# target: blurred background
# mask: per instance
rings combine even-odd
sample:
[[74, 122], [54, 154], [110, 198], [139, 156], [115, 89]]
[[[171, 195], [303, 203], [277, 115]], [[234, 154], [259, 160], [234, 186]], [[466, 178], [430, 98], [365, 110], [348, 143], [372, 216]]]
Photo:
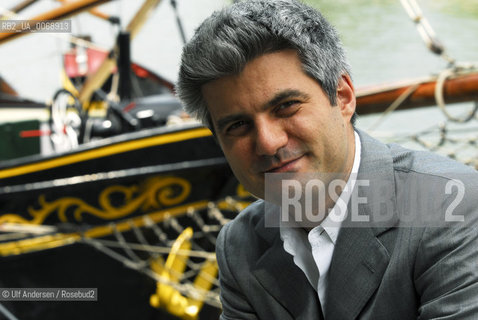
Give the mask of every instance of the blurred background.
[[[320, 10], [335, 26], [339, 32], [346, 48], [356, 87], [422, 76], [437, 72], [447, 66], [444, 61], [430, 53], [423, 43], [415, 27], [398, 0], [339, 0], [333, 1], [310, 0], [305, 1]], [[16, 88], [22, 96], [41, 101], [51, 98], [56, 89], [61, 85], [59, 77], [62, 61], [62, 55], [69, 47], [68, 34], [36, 34], [17, 39], [0, 46], [0, 68], [2, 76]], [[478, 6], [474, 0], [420, 0], [419, 4], [439, 38], [454, 58], [461, 61], [478, 61]], [[168, 0], [164, 0], [160, 4], [132, 44], [132, 54], [133, 60], [148, 67], [172, 81], [176, 80], [182, 44], [172, 7]], [[226, 0], [177, 0], [178, 13], [184, 26], [186, 38], [191, 37], [195, 29], [203, 19], [216, 10], [230, 3]], [[115, 41], [115, 33], [109, 23], [85, 13], [72, 18], [72, 35], [91, 35], [93, 42], [110, 49]], [[142, 2], [138, 0], [112, 1], [100, 7], [103, 12], [121, 17], [122, 25], [126, 25]], [[59, 6], [57, 1], [43, 0], [24, 11], [21, 16], [28, 17]], [[1, 0], [0, 8], [9, 8], [20, 1], [17, 0]]]
[[[446, 61], [431, 53], [425, 46], [414, 25], [398, 0], [338, 0], [334, 1], [306, 0], [310, 4], [317, 8], [335, 25], [341, 36], [351, 65], [356, 88], [437, 74], [447, 66]], [[49, 100], [61, 85], [60, 72], [62, 65], [62, 55], [70, 47], [68, 34], [34, 34], [0, 45], [0, 74], [24, 97], [43, 102]], [[474, 0], [420, 0], [419, 4], [449, 55], [458, 61], [478, 61], [478, 6]], [[132, 59], [174, 82], [177, 78], [182, 42], [171, 1], [163, 0], [131, 45]], [[358, 127], [367, 130], [373, 125], [378, 136], [383, 129], [401, 131], [426, 127], [445, 119], [436, 108], [413, 111], [413, 117], [408, 112], [396, 112], [376, 126], [377, 116], [367, 116], [359, 118]], [[223, 0], [177, 0], [177, 12], [183, 25], [186, 37], [191, 37], [198, 24], [212, 12], [232, 2]], [[115, 38], [115, 27], [97, 17], [84, 13], [72, 18], [72, 35], [90, 35], [93, 42], [107, 49], [112, 48]], [[103, 12], [120, 17], [122, 26], [127, 25], [136, 9], [141, 5], [142, 0], [112, 1], [100, 7]], [[43, 0], [22, 12], [21, 17], [30, 17], [43, 11], [58, 7], [58, 1]], [[18, 0], [2, 0], [0, 7], [10, 9]]]

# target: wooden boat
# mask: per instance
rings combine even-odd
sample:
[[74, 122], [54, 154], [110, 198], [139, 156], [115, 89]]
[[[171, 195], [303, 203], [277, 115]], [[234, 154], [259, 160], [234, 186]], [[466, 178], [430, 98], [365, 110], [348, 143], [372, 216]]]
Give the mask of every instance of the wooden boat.
[[436, 94], [437, 86], [442, 86], [443, 98], [446, 103], [455, 103], [478, 100], [478, 71], [472, 71], [464, 73], [457, 72], [456, 74], [450, 73], [450, 77], [443, 80], [442, 84], [438, 83], [438, 76], [423, 78], [376, 86], [358, 88], [356, 93], [357, 99], [357, 111], [360, 115], [377, 113], [381, 113], [385, 111], [396, 101], [402, 100], [398, 108], [401, 110], [423, 107], [436, 106], [437, 102]]
[[[233, 176], [211, 132], [198, 124], [177, 116], [181, 104], [171, 93], [172, 85], [140, 65], [132, 64], [126, 69], [120, 64], [117, 71], [128, 73], [141, 83], [143, 93], [157, 93], [144, 96], [131, 95], [116, 103], [110, 101], [109, 112], [98, 116], [89, 114], [92, 103], [103, 103], [94, 93], [98, 88], [111, 86], [111, 73], [117, 64], [107, 54], [96, 70], [83, 74], [72, 63], [67, 63], [69, 80], [84, 78], [84, 85], [68, 91], [67, 106], [90, 122], [90, 134], [78, 147], [46, 156], [40, 154], [0, 162], [0, 175], [0, 286], [7, 288], [98, 288], [98, 300], [94, 303], [75, 303], [35, 301], [21, 302], [5, 301], [1, 304], [18, 318], [80, 319], [93, 318], [215, 319], [220, 311], [214, 250], [215, 238], [221, 226], [252, 200]], [[145, 16], [159, 1], [148, 0], [136, 16]], [[76, 2], [77, 11], [90, 9], [95, 1]], [[51, 134], [40, 129], [21, 131], [24, 136]], [[134, 34], [140, 22], [134, 21], [128, 29]], [[0, 42], [12, 39], [17, 36], [0, 35]], [[176, 124], [167, 123], [170, 114], [175, 114]], [[65, 58], [71, 62], [75, 53]], [[75, 96], [74, 90], [78, 89], [79, 98]], [[71, 13], [62, 12], [62, 18]]]

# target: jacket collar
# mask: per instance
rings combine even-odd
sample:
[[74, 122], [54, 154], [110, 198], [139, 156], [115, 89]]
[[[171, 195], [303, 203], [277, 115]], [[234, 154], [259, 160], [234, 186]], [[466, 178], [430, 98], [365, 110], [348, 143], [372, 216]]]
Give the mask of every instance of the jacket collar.
[[358, 205], [358, 216], [380, 217], [378, 210], [387, 210], [387, 220], [378, 222], [373, 219], [366, 225], [356, 225], [350, 219], [343, 225], [338, 237], [328, 276], [327, 300], [325, 312], [327, 319], [355, 319], [369, 300], [380, 284], [384, 273], [388, 265], [395, 236], [382, 237], [384, 234], [397, 231], [393, 227], [397, 222], [395, 185], [392, 156], [387, 146], [375, 140], [366, 134], [358, 131], [362, 144], [361, 163], [357, 180], [369, 181], [371, 187], [363, 187], [361, 196], [368, 199], [368, 205], [380, 189], [377, 185], [387, 186], [388, 192], [383, 195], [379, 195], [385, 206]]
[[[279, 235], [279, 227], [266, 227], [264, 216], [256, 226], [256, 233], [265, 240], [266, 246], [262, 255], [258, 260], [252, 271], [252, 273], [266, 291], [278, 301], [290, 314], [291, 319], [309, 320], [312, 316], [317, 319], [323, 319], [317, 294], [310, 284], [302, 271], [294, 264], [292, 256], [285, 252], [282, 241]], [[265, 215], [273, 215], [278, 214], [276, 210], [266, 210], [270, 207], [266, 206]]]

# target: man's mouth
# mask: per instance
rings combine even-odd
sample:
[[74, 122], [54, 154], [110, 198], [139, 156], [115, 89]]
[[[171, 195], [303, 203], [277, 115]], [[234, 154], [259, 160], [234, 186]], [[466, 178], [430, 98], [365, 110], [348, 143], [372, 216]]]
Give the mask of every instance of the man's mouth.
[[283, 173], [288, 172], [295, 171], [295, 167], [298, 161], [304, 157], [304, 155], [302, 155], [298, 157], [290, 160], [283, 161], [280, 163], [272, 166], [268, 169], [263, 172], [265, 173]]

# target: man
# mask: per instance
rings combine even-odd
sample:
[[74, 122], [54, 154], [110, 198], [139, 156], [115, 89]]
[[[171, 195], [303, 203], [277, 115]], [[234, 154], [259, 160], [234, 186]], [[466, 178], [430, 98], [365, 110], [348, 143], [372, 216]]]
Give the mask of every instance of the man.
[[[177, 90], [187, 111], [201, 120], [212, 130], [237, 178], [248, 190], [259, 198], [268, 200], [268, 188], [277, 197], [276, 186], [292, 175], [300, 197], [328, 190], [327, 195], [314, 204], [304, 201], [296, 203], [296, 212], [283, 214], [288, 205], [280, 209], [261, 200], [251, 205], [221, 231], [217, 244], [223, 312], [221, 319], [454, 319], [476, 319], [478, 315], [478, 286], [477, 175], [474, 170], [435, 155], [384, 145], [354, 128], [355, 95], [343, 49], [335, 31], [319, 12], [297, 1], [258, 1], [240, 2], [215, 13], [202, 24], [184, 49]], [[318, 188], [309, 188], [310, 182], [318, 183]], [[282, 190], [282, 200], [291, 194]], [[292, 217], [296, 217], [292, 224], [286, 223]]]

